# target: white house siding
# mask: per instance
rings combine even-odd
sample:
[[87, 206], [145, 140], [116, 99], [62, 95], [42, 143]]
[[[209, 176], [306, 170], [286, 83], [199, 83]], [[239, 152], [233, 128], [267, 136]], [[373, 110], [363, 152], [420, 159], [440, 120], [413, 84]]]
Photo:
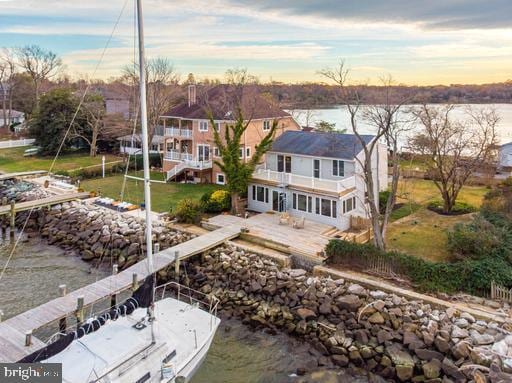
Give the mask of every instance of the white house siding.
[[[339, 198], [322, 195], [286, 188], [286, 189], [260, 184], [249, 184], [248, 203], [248, 209], [253, 211], [264, 212], [273, 211], [273, 192], [282, 193], [283, 191], [286, 195], [286, 209], [293, 217], [303, 217], [307, 220], [313, 221], [337, 227], [341, 231], [350, 229], [350, 215], [363, 215], [364, 209], [360, 203], [356, 200], [356, 209], [343, 215], [343, 201], [356, 196], [355, 193]], [[330, 217], [320, 214], [316, 214], [316, 209], [317, 197], [321, 203], [321, 199], [326, 199], [331, 201], [336, 201], [336, 218]], [[293, 209], [293, 193], [304, 195], [311, 198], [311, 213], [308, 207], [307, 211], [299, 210], [297, 205]], [[263, 188], [267, 190], [262, 193], [264, 197], [268, 194], [268, 203], [263, 197], [264, 201], [259, 201], [253, 197], [253, 186]], [[321, 212], [321, 205], [318, 210]]]
[[314, 157], [289, 154], [281, 154], [272, 152], [267, 154], [266, 161], [267, 168], [273, 171], [278, 171], [278, 165], [277, 156], [280, 155], [291, 157], [291, 173], [302, 176], [313, 177], [313, 165], [314, 159], [320, 159], [320, 179], [337, 180], [341, 180], [345, 178], [350, 177], [354, 174], [355, 166], [354, 161], [344, 161], [344, 177], [334, 176], [333, 173], [333, 159], [329, 159], [321, 157], [316, 158]]
[[512, 143], [507, 143], [509, 144], [502, 145], [499, 149], [499, 168], [507, 171], [512, 171]]

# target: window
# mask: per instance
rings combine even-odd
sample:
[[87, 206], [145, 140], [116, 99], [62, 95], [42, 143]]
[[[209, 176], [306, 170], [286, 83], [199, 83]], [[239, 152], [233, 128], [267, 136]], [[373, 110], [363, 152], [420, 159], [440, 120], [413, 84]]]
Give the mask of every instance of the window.
[[199, 131], [202, 132], [207, 132], [208, 130], [208, 121], [200, 121], [199, 124]]
[[220, 122], [215, 122], [215, 123], [214, 127], [217, 132], [220, 132], [221, 124]]
[[222, 185], [226, 184], [225, 183], [225, 175], [221, 173], [218, 173], [216, 176], [216, 183]]
[[307, 198], [307, 209], [310, 214], [312, 211], [312, 198], [313, 197], [309, 196]]
[[[256, 201], [268, 203], [269, 199], [269, 195], [268, 188], [260, 186], [253, 186], [253, 199], [258, 200]], [[256, 197], [255, 199], [254, 197], [255, 195]]]
[[355, 209], [356, 207], [356, 197], [352, 197], [343, 201], [343, 212], [344, 214], [349, 212]]
[[291, 158], [290, 156], [286, 156], [285, 159], [285, 172], [287, 173], [291, 173]]
[[342, 177], [344, 176], [344, 161], [338, 160], [333, 160], [333, 176], [337, 176]]
[[246, 147], [246, 157], [250, 157], [251, 155], [251, 149], [250, 147]]
[[307, 211], [307, 199], [306, 195], [300, 194], [298, 194], [297, 205], [297, 209], [301, 211]]
[[319, 215], [320, 213], [320, 198], [315, 198], [315, 214]]
[[297, 194], [295, 193], [293, 193], [292, 203], [292, 207], [293, 209], [297, 209]]
[[214, 157], [220, 157], [220, 151], [218, 147], [214, 147], [213, 151], [214, 155]]
[[332, 201], [332, 217], [335, 218], [337, 217], [337, 203], [336, 201]]
[[279, 172], [283, 172], [284, 170], [284, 156], [282, 155], [277, 155], [277, 171]]
[[314, 159], [313, 162], [313, 177], [316, 178], [320, 178], [320, 160], [318, 159]]
[[321, 198], [321, 214], [325, 216], [330, 217], [331, 215], [331, 200]]
[[239, 150], [239, 158], [243, 158], [244, 151], [242, 147], [240, 147]]
[[271, 121], [269, 120], [264, 120], [263, 123], [263, 130], [266, 131], [267, 131], [271, 129]]

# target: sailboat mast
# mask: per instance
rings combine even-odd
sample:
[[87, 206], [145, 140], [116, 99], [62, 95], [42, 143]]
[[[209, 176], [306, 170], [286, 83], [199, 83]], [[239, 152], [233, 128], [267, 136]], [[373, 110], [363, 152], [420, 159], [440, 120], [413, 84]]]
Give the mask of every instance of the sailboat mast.
[[147, 108], [145, 59], [144, 36], [142, 10], [142, 0], [137, 0], [137, 6], [138, 35], [139, 55], [140, 108], [141, 122], [142, 150], [143, 157], [144, 185], [144, 193], [146, 224], [146, 246], [148, 267], [150, 275], [154, 273], [153, 253], [152, 244], [152, 231], [151, 208], [150, 180], [149, 157], [148, 129], [147, 122]]

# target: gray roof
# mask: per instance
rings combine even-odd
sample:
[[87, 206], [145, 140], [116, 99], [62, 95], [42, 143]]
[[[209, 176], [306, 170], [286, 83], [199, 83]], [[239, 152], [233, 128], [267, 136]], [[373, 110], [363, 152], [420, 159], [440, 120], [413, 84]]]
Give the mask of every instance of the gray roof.
[[[133, 141], [137, 142], [141, 142], [142, 138], [141, 134], [137, 134], [131, 135], [132, 134], [123, 136], [117, 138], [118, 141], [124, 140], [131, 141], [133, 137]], [[159, 144], [163, 142], [164, 140], [163, 136], [158, 135], [154, 134], [156, 135], [153, 135], [152, 144]]]
[[[299, 131], [286, 131], [273, 142], [271, 151], [276, 152], [310, 156], [346, 159], [354, 159], [357, 154], [363, 149], [357, 137], [353, 134], [332, 133]], [[373, 140], [376, 137], [372, 135], [361, 135], [362, 138], [366, 144]]]

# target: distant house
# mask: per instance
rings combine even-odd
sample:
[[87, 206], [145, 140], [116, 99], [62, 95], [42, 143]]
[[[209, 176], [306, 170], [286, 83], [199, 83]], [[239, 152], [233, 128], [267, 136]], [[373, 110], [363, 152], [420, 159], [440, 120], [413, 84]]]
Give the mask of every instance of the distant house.
[[[292, 215], [334, 226], [341, 230], [350, 229], [350, 216], [369, 218], [366, 200], [366, 185], [363, 179], [363, 173], [361, 164], [364, 160], [361, 142], [352, 134], [294, 131], [287, 131], [275, 140], [270, 151], [266, 155], [265, 163], [254, 172], [248, 192], [248, 208], [260, 212], [288, 212]], [[375, 193], [387, 189], [387, 147], [379, 142], [372, 158]], [[367, 144], [376, 138], [371, 135], [361, 136]]]
[[122, 115], [125, 119], [129, 119], [131, 114], [130, 103], [130, 98], [126, 95], [130, 93], [126, 90], [120, 89], [115, 89], [101, 86], [96, 88], [97, 92], [102, 95], [105, 105], [105, 110], [107, 115]]
[[24, 127], [25, 117], [24, 113], [20, 111], [12, 110], [7, 110], [5, 111], [6, 115], [6, 119], [4, 119], [4, 110], [0, 109], [0, 127], [1, 127], [5, 126], [3, 125], [14, 126], [15, 130], [19, 131], [20, 130]]
[[511, 173], [512, 176], [512, 142], [510, 142], [500, 146], [498, 152], [498, 170], [505, 173]]
[[[164, 139], [164, 157], [163, 168], [167, 173], [167, 180], [193, 179], [198, 182], [202, 181], [220, 184], [226, 184], [226, 177], [212, 160], [219, 160], [219, 151], [215, 146], [213, 129], [218, 130], [222, 138], [228, 125], [235, 123], [237, 110], [234, 100], [238, 97], [236, 104], [240, 106], [243, 118], [249, 122], [248, 127], [241, 140], [240, 153], [240, 158], [246, 161], [254, 154], [255, 147], [270, 130], [275, 119], [278, 124], [276, 137], [289, 130], [300, 130], [300, 127], [291, 116], [258, 92], [256, 88], [248, 88], [244, 90], [242, 95], [235, 94], [239, 90], [226, 85], [219, 85], [209, 89], [205, 89], [191, 84], [188, 89], [188, 100], [174, 107], [161, 117]], [[210, 114], [213, 118], [213, 127], [210, 120]]]

